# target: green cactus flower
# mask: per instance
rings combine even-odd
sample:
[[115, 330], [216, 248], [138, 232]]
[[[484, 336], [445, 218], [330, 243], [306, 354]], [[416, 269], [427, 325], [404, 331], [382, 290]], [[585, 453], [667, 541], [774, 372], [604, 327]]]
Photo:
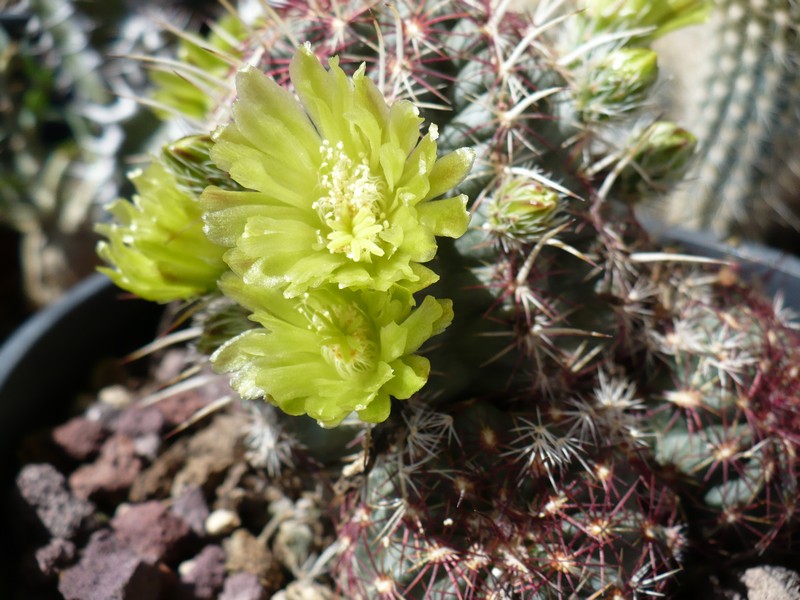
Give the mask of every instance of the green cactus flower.
[[233, 109], [233, 121], [217, 135], [211, 158], [248, 191], [230, 191], [211, 186], [203, 194], [207, 235], [213, 240], [230, 248], [225, 258], [232, 270], [252, 285], [282, 288], [287, 296], [295, 296], [309, 289], [332, 282], [342, 287], [387, 291], [397, 284], [413, 293], [433, 283], [438, 276], [422, 264], [433, 259], [437, 249], [436, 236], [458, 237], [467, 230], [466, 195], [435, 200], [461, 181], [470, 170], [475, 153], [463, 148], [437, 160], [437, 128], [433, 125], [420, 141], [421, 119], [414, 104], [401, 100], [389, 107], [377, 87], [366, 77], [364, 64], [349, 80], [333, 57], [327, 71], [307, 44], [296, 53], [290, 67], [291, 79], [299, 99], [254, 68], [240, 72], [237, 78], [238, 100]]
[[233, 373], [231, 385], [245, 400], [266, 398], [291, 415], [307, 414], [325, 427], [334, 427], [353, 411], [365, 422], [381, 422], [389, 416], [390, 398], [407, 399], [422, 388], [427, 381], [430, 368], [428, 359], [414, 354], [426, 340], [444, 330], [453, 319], [452, 302], [427, 296], [414, 311], [410, 296], [401, 288], [389, 293], [367, 290], [343, 290], [333, 286], [312, 289], [295, 298], [286, 298], [277, 288], [257, 290], [232, 273], [227, 273], [219, 284], [224, 294], [254, 312], [251, 319], [264, 326], [244, 332], [226, 343], [212, 355], [211, 360], [218, 371]]
[[227, 268], [222, 258], [224, 249], [207, 240], [202, 230], [201, 210], [197, 198], [179, 185], [173, 172], [156, 160], [146, 169], [130, 176], [138, 193], [131, 202], [121, 199], [111, 204], [108, 209], [116, 222], [97, 224], [96, 231], [108, 239], [98, 243], [98, 255], [111, 266], [98, 268], [113, 280], [116, 285], [149, 300], [161, 302], [192, 298], [215, 290], [217, 279]]

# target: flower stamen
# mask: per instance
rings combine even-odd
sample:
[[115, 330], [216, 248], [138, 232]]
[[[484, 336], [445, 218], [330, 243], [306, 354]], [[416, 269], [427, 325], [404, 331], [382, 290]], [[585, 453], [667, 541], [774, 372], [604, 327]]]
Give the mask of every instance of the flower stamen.
[[383, 187], [381, 180], [371, 174], [367, 158], [362, 154], [357, 162], [345, 153], [342, 141], [333, 146], [325, 139], [320, 147], [321, 159], [319, 185], [324, 194], [312, 205], [328, 230], [325, 245], [331, 253], [343, 253], [352, 260], [358, 262], [371, 262], [372, 255], [383, 256], [385, 251], [378, 245], [379, 235], [387, 225], [385, 213], [382, 209]]
[[374, 369], [377, 360], [378, 350], [368, 318], [358, 307], [352, 305], [312, 306], [312, 297], [305, 293], [302, 311], [309, 322], [308, 328], [320, 335], [322, 356], [344, 378], [355, 374], [368, 372]]

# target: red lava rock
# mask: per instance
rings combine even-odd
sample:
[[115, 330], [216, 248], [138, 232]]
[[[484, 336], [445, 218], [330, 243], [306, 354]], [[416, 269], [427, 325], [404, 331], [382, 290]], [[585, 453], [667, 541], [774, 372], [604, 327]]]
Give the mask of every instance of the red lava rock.
[[112, 519], [111, 524], [119, 540], [139, 556], [152, 563], [161, 561], [170, 563], [179, 558], [179, 553], [192, 535], [189, 525], [170, 511], [165, 504], [159, 501], [151, 501], [122, 507]]
[[186, 422], [198, 411], [211, 403], [212, 399], [200, 394], [191, 392], [187, 392], [161, 400], [155, 405], [161, 413], [168, 428], [173, 428]]
[[69, 483], [75, 495], [81, 498], [114, 497], [124, 493], [132, 484], [142, 468], [142, 462], [135, 454], [135, 447], [133, 441], [126, 436], [115, 434], [110, 437], [103, 446], [99, 458], [93, 463], [80, 467], [70, 476]]
[[63, 571], [59, 579], [58, 589], [66, 600], [154, 600], [158, 598], [163, 584], [163, 575], [157, 567], [152, 565], [121, 544], [108, 529], [93, 534], [79, 561], [75, 566]]
[[133, 406], [121, 412], [114, 426], [116, 432], [133, 439], [151, 434], [160, 434], [165, 425], [165, 418], [161, 411], [155, 406]]
[[231, 394], [231, 389], [225, 377], [215, 376], [210, 370], [204, 374], [211, 376], [202, 386], [176, 395], [167, 397], [154, 404], [162, 413], [169, 428], [184, 424], [200, 410], [218, 399]]
[[103, 443], [110, 433], [103, 422], [98, 420], [88, 419], [84, 417], [76, 417], [55, 428], [52, 433], [53, 441], [69, 456], [78, 461], [83, 461], [96, 455], [100, 452]]
[[60, 569], [68, 565], [75, 558], [76, 550], [75, 544], [71, 541], [59, 538], [54, 538], [48, 544], [38, 549], [35, 554], [35, 558], [39, 571], [47, 578], [51, 578], [55, 577]]
[[268, 596], [266, 591], [260, 583], [258, 577], [252, 573], [242, 572], [230, 576], [226, 580], [221, 594], [217, 600], [267, 600]]
[[50, 464], [29, 464], [24, 467], [17, 476], [16, 485], [20, 496], [26, 505], [31, 509], [41, 524], [54, 538], [70, 539], [76, 535], [94, 511], [92, 503], [74, 496], [68, 491], [65, 477]]
[[226, 573], [225, 564], [226, 559], [224, 550], [219, 545], [208, 545], [199, 554], [189, 561], [181, 564], [180, 571], [182, 582], [189, 584], [195, 597], [205, 599], [216, 598], [224, 582]]
[[185, 489], [181, 495], [173, 501], [170, 507], [171, 512], [180, 518], [189, 525], [193, 532], [200, 537], [205, 536], [205, 522], [210, 513], [209, 508], [201, 488], [197, 486], [193, 486]]

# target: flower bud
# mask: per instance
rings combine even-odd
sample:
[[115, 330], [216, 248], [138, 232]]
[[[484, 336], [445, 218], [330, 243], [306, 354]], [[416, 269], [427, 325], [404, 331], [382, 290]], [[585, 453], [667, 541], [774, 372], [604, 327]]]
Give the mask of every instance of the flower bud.
[[172, 172], [178, 184], [194, 195], [199, 196], [208, 185], [214, 185], [230, 189], [238, 189], [237, 185], [229, 178], [227, 174], [216, 166], [210, 158], [210, 151], [213, 143], [210, 136], [204, 135], [193, 135], [182, 138], [176, 142], [165, 145], [162, 150], [163, 162]]
[[681, 180], [689, 166], [695, 151], [697, 140], [693, 134], [671, 122], [660, 121], [652, 124], [643, 132], [639, 142], [633, 145], [637, 149], [632, 162], [621, 173], [618, 182], [619, 190], [626, 194], [641, 194], [649, 188], [664, 189]]
[[587, 79], [578, 83], [580, 87], [576, 94], [577, 105], [585, 120], [596, 120], [627, 112], [639, 106], [658, 77], [657, 55], [653, 50], [642, 48], [622, 48], [611, 51], [596, 64], [587, 70]]
[[489, 209], [489, 217], [485, 226], [493, 235], [513, 244], [521, 244], [535, 240], [552, 223], [552, 217], [559, 205], [559, 197], [558, 193], [531, 179], [515, 177], [509, 179], [500, 186], [491, 202]]

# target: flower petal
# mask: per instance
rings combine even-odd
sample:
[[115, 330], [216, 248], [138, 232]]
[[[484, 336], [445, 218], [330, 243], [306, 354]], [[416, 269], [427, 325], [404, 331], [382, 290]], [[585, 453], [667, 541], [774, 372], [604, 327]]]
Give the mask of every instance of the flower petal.
[[470, 216], [466, 208], [467, 198], [464, 194], [456, 197], [426, 202], [419, 205], [417, 209], [422, 223], [436, 235], [457, 238], [464, 234], [468, 227]]

